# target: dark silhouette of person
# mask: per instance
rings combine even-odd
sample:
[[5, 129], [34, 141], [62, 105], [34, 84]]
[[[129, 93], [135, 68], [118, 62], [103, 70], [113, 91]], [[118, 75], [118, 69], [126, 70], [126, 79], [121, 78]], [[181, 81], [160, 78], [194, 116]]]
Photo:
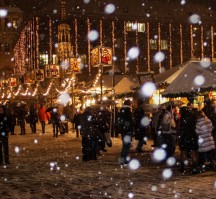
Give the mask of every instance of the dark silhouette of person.
[[133, 118], [131, 108], [131, 101], [129, 100], [125, 100], [124, 103], [123, 107], [120, 109], [118, 117], [118, 122], [122, 138], [122, 147], [120, 160], [120, 164], [123, 165], [127, 165], [129, 161], [129, 150], [131, 146], [133, 131]]
[[34, 105], [31, 105], [29, 112], [29, 119], [30, 127], [32, 131], [33, 134], [37, 133], [36, 132], [36, 123], [38, 122], [38, 118], [37, 111]]
[[10, 164], [9, 159], [9, 148], [8, 139], [10, 124], [10, 122], [6, 114], [5, 107], [2, 105], [0, 105], [0, 164], [3, 164], [3, 157], [6, 164]]
[[61, 123], [60, 117], [58, 112], [57, 108], [53, 108], [51, 112], [51, 119], [53, 130], [53, 137], [56, 137], [57, 139], [58, 135], [58, 134]]

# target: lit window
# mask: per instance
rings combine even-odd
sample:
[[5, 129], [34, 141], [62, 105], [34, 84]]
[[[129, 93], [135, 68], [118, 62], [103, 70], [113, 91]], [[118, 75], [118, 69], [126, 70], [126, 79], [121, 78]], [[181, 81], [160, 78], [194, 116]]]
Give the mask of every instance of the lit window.
[[48, 64], [49, 59], [48, 58], [48, 54], [40, 54], [40, 65], [42, 65], [43, 66]]
[[51, 55], [53, 56], [53, 64], [57, 64], [57, 55], [55, 54]]
[[153, 50], [157, 50], [157, 40], [150, 39], [150, 49]]
[[161, 40], [161, 50], [168, 50], [168, 41], [166, 40]]
[[16, 29], [18, 28], [18, 20], [15, 18], [13, 18], [12, 23], [12, 27]]
[[138, 32], [145, 32], [145, 23], [138, 23]]
[[[49, 55], [47, 54], [40, 54], [40, 65], [43, 66], [44, 66], [49, 64]], [[52, 61], [53, 59], [52, 64], [56, 64], [56, 60], [57, 58], [56, 54], [53, 54], [52, 57]]]
[[145, 32], [145, 23], [139, 23], [127, 22], [126, 25], [126, 31], [136, 31], [137, 30], [139, 32]]
[[128, 22], [126, 24], [126, 31], [132, 31], [132, 24], [134, 23]]

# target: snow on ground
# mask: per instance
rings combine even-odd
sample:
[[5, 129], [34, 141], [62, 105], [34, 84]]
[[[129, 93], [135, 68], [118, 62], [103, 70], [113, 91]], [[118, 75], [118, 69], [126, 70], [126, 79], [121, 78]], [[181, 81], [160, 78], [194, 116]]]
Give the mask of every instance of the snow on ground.
[[[113, 138], [113, 147], [107, 148], [109, 152], [104, 152], [96, 161], [82, 162], [81, 145], [81, 138], [76, 138], [75, 133], [70, 131], [68, 134], [61, 135], [57, 138], [52, 137], [51, 125], [46, 125], [47, 129], [46, 134], [41, 134], [41, 126], [38, 124], [37, 134], [31, 134], [27, 123], [27, 131], [26, 135], [18, 135], [19, 131], [19, 127], [17, 125], [16, 130], [17, 135], [10, 136], [10, 165], [0, 165], [0, 198], [5, 199], [13, 198], [28, 199], [47, 199], [51, 198], [55, 199], [66, 198], [70, 199], [105, 198], [112, 198], [116, 199], [125, 198], [203, 198], [215, 198], [216, 192], [216, 177], [215, 172], [210, 171], [199, 175], [191, 175], [189, 171], [184, 175], [179, 172], [177, 167], [168, 168], [165, 164], [158, 165], [151, 162], [151, 155], [153, 151], [151, 147], [151, 141], [144, 147], [145, 153], [136, 153], [134, 149], [137, 141], [133, 141], [133, 147], [131, 150], [131, 159], [139, 161], [140, 168], [132, 170], [127, 167], [123, 168], [119, 166], [118, 160], [121, 148], [121, 138]], [[166, 179], [161, 173], [173, 174]]]

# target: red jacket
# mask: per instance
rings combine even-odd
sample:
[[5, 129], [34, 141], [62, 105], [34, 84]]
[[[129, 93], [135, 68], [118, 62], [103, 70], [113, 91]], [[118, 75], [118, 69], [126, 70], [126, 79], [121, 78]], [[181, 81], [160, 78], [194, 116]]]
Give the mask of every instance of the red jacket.
[[47, 108], [43, 107], [39, 109], [38, 113], [39, 121], [44, 121], [44, 122], [48, 119], [50, 118], [47, 118], [47, 114], [46, 109]]

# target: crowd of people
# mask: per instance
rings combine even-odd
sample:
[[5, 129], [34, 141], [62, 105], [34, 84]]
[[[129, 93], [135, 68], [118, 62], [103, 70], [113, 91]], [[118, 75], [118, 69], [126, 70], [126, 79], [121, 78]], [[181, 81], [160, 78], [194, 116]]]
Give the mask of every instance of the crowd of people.
[[[165, 160], [174, 156], [177, 144], [179, 146], [180, 154], [180, 171], [184, 173], [187, 167], [191, 168], [191, 172], [195, 174], [210, 169], [216, 170], [216, 101], [212, 100], [206, 100], [204, 108], [200, 110], [193, 108], [191, 104], [181, 107], [177, 107], [173, 104], [166, 106], [160, 106], [152, 112], [151, 118], [148, 112], [144, 110], [142, 101], [136, 101], [133, 105], [131, 100], [127, 99], [124, 103], [120, 110], [115, 113], [115, 128], [116, 134], [121, 134], [122, 146], [119, 161], [120, 165], [127, 165], [130, 160], [130, 150], [133, 139], [137, 139], [137, 144], [135, 150], [139, 153], [144, 153], [143, 147], [148, 140], [149, 134], [153, 140], [153, 147], [163, 149], [166, 155]], [[53, 128], [53, 137], [57, 138], [59, 133], [65, 130], [58, 107], [54, 107], [46, 108], [43, 104], [38, 107], [32, 103], [28, 108], [19, 104], [13, 108], [8, 104], [0, 106], [0, 164], [4, 163], [9, 164], [8, 139], [9, 132], [13, 136], [15, 125], [19, 124], [20, 128], [20, 135], [26, 135], [25, 124], [29, 123], [32, 133], [36, 134], [36, 123], [40, 121], [42, 134], [46, 133], [46, 123], [49, 122]], [[110, 134], [112, 113], [109, 108], [103, 105], [97, 105], [88, 107], [83, 110], [81, 108], [76, 111], [73, 116], [70, 110], [64, 108], [63, 114], [67, 116], [65, 119], [74, 124], [77, 139], [81, 134], [82, 140], [82, 161], [97, 160], [97, 156], [101, 155], [101, 153], [107, 151], [106, 146], [112, 147]]]
[[[166, 155], [163, 161], [165, 161], [174, 156], [177, 144], [179, 146], [180, 154], [180, 171], [184, 173], [187, 167], [191, 168], [191, 172], [195, 174], [203, 172], [209, 169], [216, 171], [216, 101], [209, 99], [205, 101], [205, 106], [200, 110], [193, 108], [189, 102], [187, 106], [177, 107], [171, 103], [167, 106], [159, 106], [157, 111], [152, 112], [152, 117], [149, 119], [149, 112], [145, 112], [143, 109], [143, 104], [138, 102], [138, 106], [132, 108], [131, 102], [128, 100], [125, 101], [123, 106], [120, 110], [118, 117], [118, 121], [122, 138], [122, 147], [120, 164], [127, 165], [130, 159], [129, 156], [129, 152], [133, 135], [139, 141], [136, 148], [137, 152], [143, 152], [142, 146], [146, 143], [147, 138], [149, 135], [149, 126], [151, 126], [151, 137], [153, 140], [153, 147], [163, 149]], [[149, 124], [148, 120], [151, 121]]]

